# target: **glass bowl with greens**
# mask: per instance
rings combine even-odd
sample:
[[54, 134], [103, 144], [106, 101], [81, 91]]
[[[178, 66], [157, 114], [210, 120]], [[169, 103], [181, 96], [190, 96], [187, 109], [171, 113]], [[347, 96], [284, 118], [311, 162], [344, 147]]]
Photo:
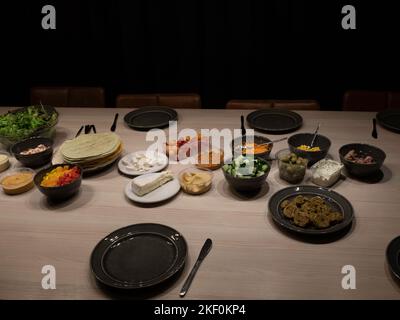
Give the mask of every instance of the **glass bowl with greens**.
[[271, 167], [271, 163], [262, 158], [250, 156], [246, 156], [240, 155], [231, 161], [231, 163], [225, 164], [222, 168], [225, 177], [230, 186], [235, 190], [244, 192], [249, 191], [254, 191], [260, 189], [265, 183], [267, 177], [270, 171]]
[[55, 131], [55, 127], [58, 121], [58, 113], [55, 108], [50, 106], [34, 105], [10, 111], [0, 116], [0, 142], [6, 149], [16, 143], [31, 137], [42, 137], [51, 138]]

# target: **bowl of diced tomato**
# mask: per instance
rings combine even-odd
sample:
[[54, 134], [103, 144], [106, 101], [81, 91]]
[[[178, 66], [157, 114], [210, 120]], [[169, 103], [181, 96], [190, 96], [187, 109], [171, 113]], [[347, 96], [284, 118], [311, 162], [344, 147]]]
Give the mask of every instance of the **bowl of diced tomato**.
[[78, 165], [60, 164], [54, 165], [42, 170], [35, 175], [34, 180], [35, 184], [40, 191], [49, 198], [53, 200], [63, 200], [67, 199], [71, 197], [78, 192], [81, 185], [82, 177], [82, 169]]

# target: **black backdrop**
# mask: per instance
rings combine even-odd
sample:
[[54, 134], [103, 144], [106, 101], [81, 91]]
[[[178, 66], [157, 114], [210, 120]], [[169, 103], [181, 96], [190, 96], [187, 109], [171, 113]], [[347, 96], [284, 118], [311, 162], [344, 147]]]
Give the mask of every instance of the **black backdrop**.
[[[23, 105], [29, 103], [29, 87], [37, 85], [93, 85], [106, 87], [108, 105], [113, 106], [117, 93], [178, 92], [198, 92], [202, 96], [204, 107], [223, 107], [229, 99], [252, 99], [273, 98], [296, 99], [310, 98], [319, 100], [325, 110], [340, 107], [345, 89], [400, 90], [399, 71], [400, 47], [397, 43], [400, 29], [400, 11], [389, 1], [370, 1], [250, 0], [235, 1], [231, 0], [120, 0], [106, 1], [84, 0], [66, 0], [26, 1], [14, 0], [0, 3], [1, 79], [0, 105]], [[357, 30], [346, 31], [341, 28], [341, 9], [344, 4], [354, 4], [357, 10]], [[57, 30], [43, 30], [41, 26], [41, 7], [46, 4], [55, 5], [57, 12]]]

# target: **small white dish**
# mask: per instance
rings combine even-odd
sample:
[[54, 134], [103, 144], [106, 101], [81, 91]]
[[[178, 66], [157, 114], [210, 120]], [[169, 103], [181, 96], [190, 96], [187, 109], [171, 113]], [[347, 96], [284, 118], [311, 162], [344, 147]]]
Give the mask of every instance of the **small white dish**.
[[310, 168], [312, 173], [312, 182], [317, 185], [327, 188], [335, 184], [340, 178], [342, 169], [344, 165], [336, 161], [328, 159], [323, 159], [316, 163]]
[[[181, 187], [178, 179], [174, 177], [173, 179], [160, 187], [149, 193], [143, 196], [139, 196], [135, 194], [132, 190], [132, 186], [131, 185], [133, 180], [142, 178], [143, 175], [132, 180], [126, 185], [125, 190], [125, 195], [131, 200], [135, 202], [147, 204], [153, 203], [157, 203], [168, 199], [176, 195], [180, 191]], [[147, 175], [153, 175], [156, 173], [150, 173]]]
[[157, 158], [161, 159], [161, 163], [152, 167], [145, 171], [139, 171], [130, 169], [127, 165], [123, 164], [139, 154], [147, 154], [147, 152], [145, 151], [138, 151], [136, 152], [125, 155], [123, 158], [122, 157], [118, 163], [118, 169], [124, 174], [130, 176], [137, 176], [145, 174], [158, 172], [162, 170], [168, 166], [168, 158], [165, 154], [161, 153], [149, 152], [150, 155], [152, 153], [155, 154]]

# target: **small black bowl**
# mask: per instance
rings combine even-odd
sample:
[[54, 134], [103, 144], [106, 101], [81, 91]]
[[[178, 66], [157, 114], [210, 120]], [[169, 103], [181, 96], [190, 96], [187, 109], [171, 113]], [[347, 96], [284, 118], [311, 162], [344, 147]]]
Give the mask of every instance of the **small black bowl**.
[[[378, 148], [367, 144], [355, 143], [349, 144], [343, 146], [339, 149], [339, 153], [341, 161], [344, 165], [349, 174], [359, 178], [370, 176], [378, 172], [382, 166], [386, 156], [385, 152]], [[349, 161], [345, 159], [346, 154], [352, 150], [355, 150], [355, 152], [364, 156], [372, 156], [376, 162], [372, 164], [360, 164]]]
[[81, 185], [82, 177], [82, 167], [77, 166], [80, 171], [80, 176], [70, 184], [58, 187], [45, 187], [41, 186], [41, 181], [42, 183], [43, 178], [47, 173], [60, 166], [68, 166], [72, 167], [77, 165], [59, 164], [57, 165], [53, 165], [47, 168], [40, 171], [36, 174], [34, 178], [34, 182], [38, 189], [51, 200], [58, 201], [65, 200], [71, 197], [76, 193], [77, 193]]
[[[243, 136], [241, 136], [237, 138], [232, 140], [231, 145], [234, 158], [235, 156], [239, 156], [241, 154], [240, 151], [241, 145], [242, 147]], [[271, 142], [271, 140], [263, 136], [256, 135], [252, 136], [248, 135], [244, 137], [253, 137], [253, 142], [257, 144], [261, 144]], [[269, 147], [268, 151], [262, 153], [258, 153], [253, 156], [266, 160], [270, 158], [269, 157], [273, 147], [273, 144], [270, 144]]]
[[252, 192], [261, 189], [261, 188], [265, 182], [271, 168], [271, 162], [269, 161], [265, 161], [265, 159], [260, 158], [260, 160], [261, 160], [267, 164], [268, 164], [268, 168], [266, 172], [261, 176], [258, 177], [244, 178], [235, 177], [226, 172], [222, 167], [221, 171], [222, 170], [227, 181], [230, 186], [234, 189], [239, 192]]
[[298, 156], [304, 158], [308, 160], [308, 167], [315, 163], [327, 156], [329, 149], [331, 145], [331, 141], [326, 137], [322, 135], [317, 134], [314, 144], [314, 147], [319, 147], [321, 151], [307, 151], [299, 150], [298, 147], [302, 145], [310, 145], [314, 136], [314, 133], [300, 133], [292, 136], [288, 139], [288, 143], [290, 151], [294, 153]]
[[[40, 137], [33, 137], [35, 138], [30, 138], [22, 141], [15, 144], [11, 147], [11, 151], [15, 158], [25, 166], [33, 168], [42, 166], [50, 162], [52, 158], [53, 152], [53, 140], [48, 138]], [[41, 144], [43, 144], [49, 148], [39, 153], [28, 155], [23, 155], [20, 153], [29, 149], [34, 148]]]

